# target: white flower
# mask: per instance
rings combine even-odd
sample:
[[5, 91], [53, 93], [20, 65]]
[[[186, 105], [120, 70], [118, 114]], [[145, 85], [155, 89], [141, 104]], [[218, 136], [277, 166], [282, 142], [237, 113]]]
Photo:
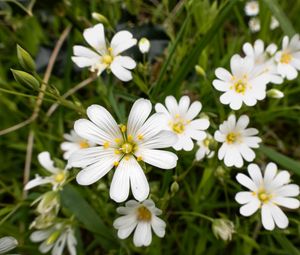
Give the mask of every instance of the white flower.
[[281, 91], [277, 89], [271, 89], [267, 91], [267, 96], [271, 98], [274, 98], [279, 99], [284, 97], [284, 93]]
[[259, 11], [259, 5], [257, 1], [248, 1], [245, 5], [245, 12], [247, 16], [254, 16], [258, 15]]
[[264, 176], [262, 176], [261, 170], [257, 164], [250, 164], [248, 167], [248, 171], [250, 178], [244, 174], [239, 173], [236, 177], [236, 180], [251, 191], [238, 192], [235, 197], [235, 200], [239, 203], [243, 205], [240, 209], [240, 213], [244, 216], [249, 216], [255, 213], [261, 207], [261, 217], [264, 228], [268, 230], [273, 230], [276, 224], [280, 228], [286, 228], [288, 225], [288, 219], [279, 206], [282, 206], [286, 208], [295, 209], [299, 208], [299, 199], [293, 198], [299, 195], [299, 186], [295, 184], [289, 184], [290, 180], [290, 174], [285, 170], [277, 173], [277, 166], [273, 163], [269, 163], [266, 167], [264, 174]]
[[118, 231], [118, 237], [121, 239], [126, 239], [133, 231], [135, 229], [133, 240], [135, 247], [146, 246], [150, 246], [152, 239], [152, 228], [155, 234], [160, 238], [164, 237], [165, 233], [165, 229], [166, 225], [164, 221], [160, 219], [157, 215], [161, 215], [161, 210], [155, 207], [154, 203], [151, 199], [147, 199], [142, 203], [138, 203], [137, 201], [133, 200], [126, 202], [125, 207], [121, 207], [117, 208], [117, 213], [124, 215], [118, 218], [114, 221], [113, 225]]
[[252, 58], [254, 61], [254, 68], [256, 69], [255, 73], [265, 73], [269, 75], [270, 82], [277, 84], [281, 84], [283, 82], [283, 78], [281, 76], [277, 71], [277, 66], [274, 59], [274, 56], [276, 52], [277, 48], [277, 46], [273, 43], [267, 46], [265, 50], [264, 46], [264, 42], [259, 39], [255, 41], [253, 46], [249, 43], [248, 42], [243, 45], [243, 50], [246, 56]]
[[133, 69], [136, 65], [135, 61], [131, 58], [127, 56], [121, 56], [120, 53], [121, 53], [135, 45], [136, 45], [137, 41], [129, 31], [120, 31], [116, 33], [113, 37], [109, 46], [107, 48], [104, 32], [104, 28], [101, 23], [89, 28], [84, 30], [83, 35], [88, 44], [94, 49], [92, 50], [83, 46], [74, 46], [73, 51], [75, 56], [72, 57], [73, 62], [75, 62], [77, 66], [81, 68], [86, 67], [90, 67], [91, 72], [97, 71], [98, 76], [106, 69], [111, 70], [114, 75], [118, 78], [123, 81], [128, 81], [132, 79], [132, 75], [129, 70]]
[[80, 149], [85, 148], [94, 147], [95, 145], [95, 144], [82, 138], [76, 134], [77, 133], [73, 130], [71, 130], [70, 134], [64, 134], [64, 137], [66, 141], [62, 143], [60, 147], [64, 151], [63, 158], [67, 160], [70, 158], [71, 154], [75, 152]]
[[235, 233], [235, 230], [233, 222], [227, 219], [223, 219], [221, 218], [222, 219], [217, 219], [213, 220], [212, 230], [217, 239], [221, 238], [222, 240], [227, 241], [231, 241], [232, 237], [232, 234]]
[[53, 191], [61, 188], [64, 184], [68, 176], [68, 170], [66, 169], [63, 170], [58, 168], [54, 166], [54, 162], [51, 160], [49, 152], [43, 152], [38, 155], [38, 160], [39, 162], [43, 167], [45, 169], [53, 175], [51, 175], [46, 177], [42, 177], [37, 174], [34, 179], [30, 181], [25, 185], [24, 190], [28, 190], [37, 186], [46, 184], [51, 183], [53, 187]]
[[278, 26], [279, 28], [279, 23], [277, 19], [273, 16], [271, 16], [271, 20], [270, 27], [271, 30], [275, 30]]
[[253, 57], [248, 57], [242, 58], [238, 55], [234, 55], [231, 59], [230, 64], [232, 74], [223, 68], [216, 68], [215, 74], [218, 79], [213, 80], [213, 86], [218, 90], [224, 92], [220, 97], [221, 104], [229, 105], [231, 109], [236, 110], [241, 109], [243, 102], [248, 106], [254, 106], [258, 100], [263, 100], [266, 96], [266, 86], [270, 79], [268, 74], [259, 70], [255, 66]]
[[13, 249], [18, 245], [18, 241], [13, 237], [9, 236], [5, 236], [7, 237], [0, 238], [0, 254], [3, 254]]
[[212, 158], [214, 156], [215, 152], [210, 150], [210, 145], [213, 140], [213, 137], [209, 134], [207, 132], [207, 135], [205, 139], [197, 141], [197, 146], [198, 144], [199, 148], [196, 153], [196, 160], [198, 161], [202, 160], [206, 155], [207, 157], [208, 158]]
[[205, 118], [201, 118], [194, 120], [198, 115], [202, 108], [202, 104], [198, 101], [196, 101], [190, 104], [190, 98], [187, 96], [182, 96], [178, 104], [176, 100], [173, 96], [166, 96], [165, 103], [166, 107], [160, 103], [155, 104], [155, 108], [156, 112], [163, 114], [164, 118], [164, 122], [160, 123], [163, 129], [171, 131], [178, 137], [178, 141], [172, 146], [176, 150], [183, 150], [188, 151], [193, 150], [194, 144], [192, 139], [199, 140], [203, 140], [206, 136], [206, 132], [204, 132], [209, 126], [209, 120]]
[[73, 229], [70, 226], [58, 223], [59, 224], [56, 224], [52, 227], [42, 230], [35, 231], [31, 234], [30, 239], [33, 242], [42, 242], [40, 246], [39, 247], [39, 251], [42, 253], [47, 253], [51, 250], [52, 250], [51, 254], [54, 255], [62, 255], [65, 247], [67, 245], [69, 253], [72, 255], [76, 255], [76, 249], [77, 241], [75, 237]]
[[144, 37], [140, 39], [138, 44], [139, 50], [142, 51], [140, 52], [144, 54], [149, 52], [150, 48], [150, 41], [146, 38]]
[[236, 121], [236, 115], [230, 115], [228, 119], [219, 126], [219, 130], [216, 131], [214, 137], [216, 141], [223, 143], [218, 152], [218, 156], [219, 160], [224, 160], [225, 165], [229, 167], [235, 166], [239, 168], [243, 166], [243, 159], [249, 162], [253, 161], [255, 157], [255, 154], [252, 148], [258, 148], [261, 141], [261, 139], [254, 135], [258, 134], [258, 130], [254, 128], [247, 128], [249, 121], [249, 116], [243, 115]]
[[298, 74], [297, 70], [300, 70], [300, 43], [299, 34], [295, 34], [289, 42], [289, 40], [288, 36], [284, 36], [282, 43], [282, 47], [281, 51], [278, 51], [275, 56], [275, 59], [277, 63], [277, 69], [278, 73], [285, 77], [289, 80], [295, 79], [296, 78]]
[[261, 27], [259, 18], [253, 17], [255, 18], [251, 18], [248, 23], [250, 30], [253, 33], [255, 33], [260, 31]]
[[87, 115], [90, 120], [85, 119], [81, 119], [75, 122], [74, 128], [77, 134], [82, 137], [99, 145], [97, 147], [82, 149], [72, 154], [69, 160], [70, 166], [83, 168], [77, 176], [77, 182], [82, 185], [89, 185], [97, 181], [105, 175], [114, 167], [116, 168], [110, 188], [110, 197], [117, 202], [122, 202], [126, 200], [129, 194], [130, 187], [135, 198], [140, 201], [146, 199], [149, 193], [149, 186], [143, 170], [138, 161], [143, 161], [158, 168], [169, 169], [176, 167], [178, 157], [174, 153], [160, 149], [172, 146], [176, 141], [176, 136], [171, 132], [161, 130], [162, 114], [154, 114], [148, 118], [152, 109], [151, 101], [144, 99], [139, 99], [133, 105], [128, 118], [127, 126], [123, 125], [119, 126], [111, 115], [104, 107], [97, 105], [90, 106], [87, 110]]

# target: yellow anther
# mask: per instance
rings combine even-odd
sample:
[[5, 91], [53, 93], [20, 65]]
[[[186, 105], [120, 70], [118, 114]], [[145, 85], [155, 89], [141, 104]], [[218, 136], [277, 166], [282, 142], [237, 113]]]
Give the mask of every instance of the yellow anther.
[[133, 145], [130, 143], [124, 143], [121, 148], [124, 153], [128, 154], [132, 152], [133, 150]]
[[140, 134], [137, 136], [138, 140], [143, 140], [144, 138], [145, 137], [141, 134]]
[[127, 138], [128, 142], [132, 142], [133, 140], [133, 136], [132, 135], [128, 135]]
[[111, 55], [113, 50], [113, 49], [114, 48], [110, 47], [109, 46], [108, 51]]
[[110, 55], [104, 55], [102, 58], [102, 63], [106, 65], [110, 65], [112, 63], [113, 59], [114, 58]]
[[114, 165], [116, 168], [119, 164], [119, 162], [117, 161], [116, 162], [115, 160]]
[[126, 161], [127, 159], [127, 162], [130, 158], [130, 156], [125, 156], [126, 157], [124, 157]]
[[180, 116], [181, 115], [177, 114], [176, 113], [175, 118], [180, 118]]
[[109, 144], [110, 146], [109, 142], [105, 142], [103, 145], [103, 146], [105, 149], [109, 148]]
[[234, 84], [234, 88], [237, 93], [239, 93], [244, 94], [247, 88], [247, 83], [240, 80]]
[[114, 153], [118, 155], [119, 154], [122, 152], [118, 149], [116, 149], [115, 148]]
[[137, 217], [138, 221], [144, 221], [149, 222], [151, 220], [152, 216], [152, 214], [149, 210], [149, 209], [144, 206], [140, 206], [137, 210]]
[[115, 138], [114, 142], [115, 140], [115, 143], [119, 144], [121, 141], [121, 139], [119, 138]]
[[59, 183], [63, 182], [65, 178], [65, 174], [62, 172], [61, 172], [55, 175], [55, 182]]
[[287, 53], [282, 53], [280, 60], [281, 63], [285, 64], [289, 64], [291, 62], [292, 58], [291, 54]]
[[179, 121], [177, 122], [172, 125], [172, 130], [177, 133], [180, 134], [184, 132], [185, 128], [185, 126], [183, 122], [181, 121]]
[[80, 148], [89, 148], [90, 147], [88, 142], [85, 140], [81, 140], [79, 144]]
[[205, 147], [209, 147], [210, 141], [209, 137], [208, 139], [207, 137], [203, 142], [203, 143]]
[[263, 203], [267, 203], [271, 198], [271, 195], [266, 192], [264, 188], [263, 187], [260, 191], [259, 189], [257, 196], [259, 200]]
[[228, 133], [226, 137], [226, 141], [228, 144], [232, 144], [236, 142], [238, 138], [239, 134], [232, 132], [230, 133]]
[[142, 161], [142, 157], [140, 156], [138, 156], [137, 159], [137, 161]]
[[121, 124], [120, 126], [121, 132], [125, 133], [127, 129], [127, 127], [126, 126]]

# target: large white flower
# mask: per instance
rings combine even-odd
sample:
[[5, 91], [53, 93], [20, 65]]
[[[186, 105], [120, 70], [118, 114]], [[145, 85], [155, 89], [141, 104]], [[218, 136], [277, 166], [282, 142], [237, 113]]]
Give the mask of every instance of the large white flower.
[[295, 79], [296, 78], [298, 74], [298, 70], [300, 70], [300, 41], [299, 34], [297, 34], [292, 37], [290, 41], [289, 40], [288, 36], [284, 36], [282, 43], [282, 49], [276, 53], [275, 58], [275, 59], [277, 63], [277, 70], [282, 76], [287, 78], [289, 80]]
[[23, 189], [28, 190], [37, 186], [51, 183], [53, 187], [53, 190], [57, 190], [63, 186], [68, 176], [68, 170], [66, 169], [63, 170], [54, 166], [54, 162], [51, 160], [49, 152], [43, 152], [38, 155], [38, 160], [39, 162], [43, 167], [45, 169], [53, 175], [51, 175], [46, 177], [42, 177], [37, 174], [36, 174], [35, 178], [27, 183]]
[[259, 11], [259, 5], [258, 1], [254, 0], [250, 0], [252, 1], [248, 1], [245, 5], [245, 9], [244, 9], [247, 16], [254, 16], [258, 15]]
[[121, 53], [135, 45], [136, 45], [137, 41], [129, 31], [120, 31], [116, 33], [113, 37], [109, 46], [107, 48], [103, 25], [101, 23], [89, 28], [84, 30], [83, 35], [88, 44], [94, 49], [92, 50], [86, 47], [77, 45], [73, 47], [73, 51], [75, 56], [72, 57], [73, 62], [75, 62], [77, 66], [81, 68], [86, 67], [90, 67], [91, 72], [97, 71], [98, 76], [106, 69], [111, 70], [116, 77], [123, 81], [128, 81], [132, 79], [131, 69], [135, 68], [136, 64], [134, 60], [127, 56], [121, 56], [120, 53]]
[[77, 241], [74, 234], [74, 231], [71, 226], [59, 223], [47, 229], [35, 231], [31, 234], [30, 239], [33, 242], [42, 242], [38, 249], [42, 253], [48, 253], [52, 249], [51, 255], [62, 255], [65, 247], [67, 245], [69, 253], [72, 255], [76, 255], [76, 249]]
[[117, 202], [122, 202], [126, 200], [129, 194], [130, 187], [135, 198], [140, 201], [146, 199], [149, 193], [149, 185], [142, 168], [138, 162], [141, 161], [162, 169], [170, 169], [175, 167], [177, 163], [177, 157], [174, 153], [160, 149], [172, 146], [176, 141], [177, 137], [171, 132], [161, 130], [162, 114], [155, 113], [149, 118], [152, 108], [151, 101], [144, 99], [139, 99], [134, 104], [130, 112], [127, 125], [118, 125], [112, 116], [104, 107], [97, 105], [90, 106], [87, 110], [87, 114], [90, 120], [85, 119], [81, 119], [75, 122], [74, 128], [77, 134], [82, 137], [99, 145], [97, 147], [82, 149], [72, 154], [69, 160], [69, 164], [75, 167], [80, 167], [84, 169], [77, 176], [77, 182], [82, 185], [89, 185], [97, 181], [105, 175], [114, 167], [116, 168], [110, 188], [110, 197]]
[[277, 46], [273, 43], [267, 46], [265, 50], [264, 46], [264, 42], [259, 39], [254, 42], [254, 46], [247, 42], [243, 46], [243, 50], [246, 56], [253, 58], [256, 71], [258, 73], [260, 72], [269, 74], [270, 82], [277, 84], [281, 84], [283, 82], [283, 78], [281, 76], [277, 71], [277, 66], [274, 59], [274, 56], [276, 52], [277, 48]]
[[205, 139], [206, 135], [205, 131], [209, 126], [209, 120], [205, 118], [201, 118], [194, 120], [198, 115], [202, 108], [202, 104], [198, 101], [196, 101], [190, 104], [190, 98], [187, 96], [182, 96], [178, 104], [174, 96], [166, 96], [165, 103], [166, 107], [160, 103], [155, 104], [155, 109], [157, 113], [162, 113], [164, 117], [164, 121], [160, 125], [166, 130], [173, 132], [178, 138], [178, 142], [172, 147], [176, 150], [182, 150], [188, 151], [192, 150], [194, 146], [193, 139], [197, 140], [201, 140]]
[[255, 157], [255, 154], [252, 148], [258, 148], [262, 138], [257, 137], [258, 130], [254, 128], [247, 128], [249, 121], [249, 116], [243, 115], [236, 121], [236, 115], [230, 115], [229, 118], [220, 125], [218, 130], [215, 132], [214, 137], [216, 141], [223, 143], [218, 152], [218, 157], [220, 160], [224, 160], [225, 165], [229, 167], [234, 166], [239, 168], [243, 166], [244, 161], [242, 160], [244, 159], [249, 162], [253, 161]]
[[261, 170], [257, 164], [250, 164], [248, 167], [248, 171], [250, 178], [247, 175], [239, 173], [236, 177], [238, 182], [250, 190], [248, 191], [238, 192], [235, 197], [235, 200], [239, 203], [243, 205], [240, 209], [240, 213], [244, 216], [249, 216], [255, 213], [261, 207], [261, 217], [264, 228], [268, 230], [273, 230], [276, 224], [280, 228], [286, 228], [288, 225], [288, 219], [279, 206], [282, 206], [286, 208], [295, 209], [299, 208], [300, 203], [298, 199], [292, 197], [299, 196], [299, 186], [295, 184], [289, 184], [290, 180], [290, 174], [285, 170], [277, 173], [277, 166], [273, 163], [269, 163], [266, 168], [264, 176], [262, 176]]
[[156, 208], [154, 203], [151, 199], [147, 199], [142, 203], [138, 203], [137, 201], [133, 200], [126, 202], [125, 207], [121, 207], [117, 208], [117, 213], [124, 215], [118, 218], [114, 221], [113, 225], [118, 231], [118, 237], [121, 239], [126, 239], [133, 231], [135, 229], [133, 240], [135, 246], [139, 247], [142, 246], [150, 246], [152, 239], [152, 228], [155, 234], [161, 238], [165, 236], [165, 231], [166, 223], [158, 217], [156, 217], [162, 213], [161, 209]]
[[9, 236], [4, 237], [0, 238], [0, 254], [3, 254], [13, 249], [18, 245], [18, 241], [13, 237]]
[[224, 92], [220, 99], [222, 104], [229, 105], [231, 109], [236, 110], [240, 109], [244, 102], [247, 106], [254, 106], [257, 102], [257, 100], [263, 100], [266, 96], [266, 86], [270, 79], [268, 74], [257, 69], [255, 65], [253, 57], [248, 57], [242, 58], [236, 54], [231, 58], [230, 65], [232, 74], [223, 68], [217, 68], [215, 72], [218, 79], [213, 80], [213, 86], [218, 90]]
[[63, 142], [60, 147], [64, 151], [63, 158], [67, 160], [68, 160], [72, 153], [76, 152], [78, 150], [83, 148], [87, 148], [95, 146], [95, 144], [82, 138], [76, 134], [77, 133], [73, 130], [71, 130], [70, 134], [64, 134], [64, 137], [66, 141]]
[[196, 159], [197, 161], [201, 161], [206, 155], [207, 157], [208, 158], [212, 158], [214, 156], [215, 152], [210, 149], [210, 145], [212, 141], [213, 143], [213, 137], [209, 134], [207, 132], [207, 135], [205, 139], [197, 141], [197, 144], [199, 147], [196, 153]]

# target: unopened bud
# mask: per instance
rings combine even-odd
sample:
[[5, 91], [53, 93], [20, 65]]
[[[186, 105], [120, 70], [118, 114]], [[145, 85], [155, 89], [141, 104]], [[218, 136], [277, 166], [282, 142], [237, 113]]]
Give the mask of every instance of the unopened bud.
[[29, 86], [31, 88], [38, 89], [39, 87], [39, 83], [35, 77], [30, 74], [23, 71], [11, 69], [12, 72], [15, 79], [20, 85], [25, 86]]
[[232, 234], [235, 233], [234, 225], [233, 222], [227, 219], [215, 219], [212, 224], [212, 230], [216, 238], [219, 239], [219, 238], [225, 241], [231, 241], [232, 237]]
[[171, 185], [170, 189], [172, 193], [176, 193], [179, 189], [179, 185], [177, 181], [174, 181]]
[[35, 63], [34, 61], [28, 52], [24, 50], [21, 46], [17, 45], [17, 56], [20, 64], [25, 70], [29, 72], [33, 72], [35, 69]]
[[92, 18], [96, 20], [101, 23], [108, 25], [110, 25], [110, 24], [107, 18], [103, 15], [99, 13], [95, 12], [92, 13]]
[[274, 98], [279, 99], [284, 97], [284, 93], [281, 91], [277, 89], [271, 89], [267, 91], [267, 96], [271, 98]]
[[196, 64], [195, 69], [196, 73], [201, 76], [206, 77], [206, 75], [205, 71], [201, 66], [197, 65]]
[[151, 44], [150, 46], [150, 41], [146, 38], [144, 37], [140, 39], [138, 45], [140, 51], [142, 51], [140, 52], [144, 54], [149, 52], [150, 48]]

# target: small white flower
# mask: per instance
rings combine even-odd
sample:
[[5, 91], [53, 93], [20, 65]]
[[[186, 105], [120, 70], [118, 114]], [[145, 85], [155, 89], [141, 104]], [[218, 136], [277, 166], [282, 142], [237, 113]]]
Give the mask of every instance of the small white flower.
[[271, 98], [274, 98], [279, 99], [284, 97], [284, 93], [281, 91], [277, 89], [271, 89], [267, 91], [267, 96]]
[[87, 115], [90, 120], [85, 119], [81, 119], [75, 122], [74, 128], [76, 133], [80, 136], [100, 146], [90, 148], [82, 149], [72, 154], [69, 160], [71, 166], [84, 168], [77, 175], [77, 182], [81, 185], [89, 185], [97, 181], [109, 172], [112, 168], [116, 168], [110, 188], [110, 197], [117, 202], [122, 202], [126, 200], [129, 194], [130, 186], [134, 197], [141, 202], [148, 197], [149, 191], [149, 185], [143, 170], [138, 161], [143, 161], [158, 168], [169, 169], [176, 167], [178, 157], [174, 153], [159, 149], [170, 147], [175, 143], [177, 138], [172, 132], [162, 131], [161, 127], [162, 119], [162, 114], [155, 113], [149, 118], [152, 108], [151, 101], [144, 99], [139, 99], [133, 105], [128, 118], [127, 126], [123, 125], [118, 125], [112, 116], [104, 107], [97, 105], [90, 106], [87, 110]]
[[3, 254], [13, 249], [18, 245], [18, 241], [13, 237], [9, 236], [5, 236], [7, 237], [0, 238], [0, 254]]
[[266, 86], [270, 79], [268, 74], [256, 68], [253, 57], [248, 57], [242, 58], [236, 54], [231, 58], [230, 65], [232, 74], [223, 68], [216, 68], [215, 74], [218, 79], [213, 80], [213, 86], [219, 91], [225, 92], [220, 96], [220, 100], [222, 104], [229, 105], [231, 109], [236, 110], [241, 109], [243, 102], [248, 106], [254, 106], [258, 100], [263, 100], [266, 96]]
[[80, 149], [85, 148], [94, 147], [95, 145], [95, 144], [82, 138], [76, 134], [77, 133], [73, 130], [71, 130], [70, 134], [64, 134], [64, 137], [66, 141], [62, 143], [60, 147], [64, 152], [63, 157], [66, 161], [67, 160], [70, 158], [71, 154], [75, 152]]
[[138, 45], [140, 52], [144, 54], [149, 52], [150, 48], [150, 41], [146, 38], [144, 37], [140, 39]]
[[215, 152], [210, 150], [210, 145], [213, 140], [213, 137], [209, 134], [207, 132], [207, 135], [205, 139], [197, 141], [197, 146], [198, 144], [199, 148], [196, 153], [196, 160], [198, 161], [202, 160], [206, 155], [207, 157], [208, 158], [212, 158], [214, 156]]
[[296, 78], [298, 74], [297, 70], [300, 70], [300, 42], [299, 35], [297, 34], [293, 36], [291, 40], [289, 40], [288, 36], [284, 36], [282, 43], [282, 49], [276, 53], [275, 58], [275, 59], [277, 63], [277, 69], [278, 73], [282, 75], [285, 79], [285, 77], [289, 80], [295, 79]]
[[259, 3], [256, 1], [248, 1], [245, 5], [245, 12], [247, 16], [254, 16], [258, 15], [259, 11]]
[[39, 251], [42, 253], [47, 253], [51, 250], [52, 250], [51, 254], [54, 255], [62, 255], [65, 247], [67, 245], [69, 253], [72, 255], [76, 255], [76, 249], [77, 241], [74, 234], [74, 230], [70, 226], [59, 223], [57, 224], [56, 224], [52, 227], [42, 230], [35, 231], [31, 234], [30, 239], [33, 242], [42, 242], [40, 246], [39, 247]]
[[277, 84], [282, 84], [283, 80], [282, 76], [277, 72], [277, 66], [274, 59], [274, 56], [276, 52], [277, 48], [277, 46], [273, 43], [267, 46], [265, 50], [264, 46], [264, 42], [259, 39], [255, 41], [253, 46], [249, 43], [248, 42], [243, 45], [243, 50], [246, 56], [252, 58], [254, 61], [255, 68], [257, 73], [265, 73], [269, 75], [270, 82]]
[[224, 219], [220, 218], [222, 219], [217, 219], [213, 220], [212, 230], [217, 239], [221, 238], [222, 240], [227, 241], [231, 241], [232, 239], [232, 234], [235, 233], [235, 228], [233, 222], [227, 219]]
[[165, 106], [160, 103], [155, 104], [155, 108], [156, 112], [163, 114], [164, 118], [164, 122], [160, 123], [164, 130], [168, 130], [174, 133], [178, 138], [177, 143], [173, 145], [173, 148], [178, 151], [179, 150], [191, 151], [194, 146], [193, 139], [198, 140], [202, 140], [206, 138], [206, 134], [205, 130], [209, 127], [209, 120], [205, 118], [201, 118], [194, 120], [198, 115], [202, 108], [202, 104], [198, 101], [196, 101], [190, 104], [190, 98], [187, 96], [182, 96], [178, 104], [174, 96], [168, 96], [165, 100]]
[[243, 115], [236, 121], [236, 115], [230, 115], [228, 119], [219, 126], [219, 130], [216, 131], [214, 137], [216, 141], [223, 143], [218, 152], [218, 156], [219, 160], [224, 160], [225, 165], [229, 167], [234, 166], [238, 168], [242, 167], [244, 162], [243, 159], [244, 159], [248, 162], [252, 162], [255, 158], [255, 154], [252, 148], [258, 148], [261, 141], [260, 137], [254, 136], [258, 134], [258, 130], [254, 128], [247, 128], [249, 121], [249, 116]]
[[279, 28], [279, 23], [277, 19], [273, 16], [271, 16], [271, 20], [270, 27], [271, 30], [275, 30], [278, 26]]
[[240, 213], [244, 216], [249, 216], [255, 213], [261, 207], [261, 217], [264, 228], [268, 230], [273, 230], [276, 224], [280, 228], [286, 228], [288, 225], [288, 219], [279, 206], [282, 206], [286, 208], [295, 209], [299, 208], [300, 203], [297, 198], [292, 198], [299, 195], [299, 186], [295, 184], [289, 184], [290, 180], [290, 175], [286, 170], [277, 172], [277, 167], [275, 163], [270, 163], [267, 165], [263, 177], [261, 171], [258, 165], [254, 164], [250, 164], [248, 167], [248, 171], [250, 178], [247, 175], [239, 173], [236, 177], [238, 182], [250, 190], [248, 191], [238, 192], [235, 197], [235, 200], [239, 203], [243, 205], [240, 209]]
[[133, 240], [135, 247], [148, 246], [151, 244], [152, 238], [152, 228], [155, 234], [161, 238], [165, 236], [165, 231], [166, 223], [158, 217], [156, 217], [162, 213], [160, 209], [156, 208], [154, 203], [151, 199], [147, 199], [142, 203], [138, 203], [137, 201], [133, 200], [126, 202], [125, 207], [121, 207], [117, 208], [117, 213], [124, 215], [118, 218], [114, 221], [113, 225], [118, 231], [118, 237], [121, 239], [126, 239], [133, 231], [135, 229]]
[[132, 75], [130, 70], [135, 68], [136, 64], [134, 60], [127, 56], [121, 56], [120, 53], [121, 53], [135, 45], [136, 45], [137, 41], [129, 31], [120, 31], [116, 33], [113, 37], [109, 46], [107, 48], [103, 25], [101, 23], [89, 28], [84, 30], [83, 35], [88, 44], [94, 49], [92, 50], [83, 46], [74, 46], [73, 51], [75, 56], [72, 57], [73, 62], [80, 68], [89, 67], [92, 72], [97, 71], [98, 76], [106, 69], [111, 70], [114, 75], [118, 78], [123, 81], [128, 81], [132, 79]]
[[38, 160], [39, 162], [43, 167], [45, 169], [53, 175], [51, 175], [46, 177], [42, 177], [37, 174], [36, 173], [35, 179], [32, 180], [27, 183], [23, 189], [28, 190], [37, 186], [51, 183], [53, 187], [53, 191], [61, 188], [64, 184], [68, 176], [68, 170], [66, 169], [63, 170], [58, 168], [54, 166], [54, 162], [51, 160], [49, 152], [44, 152], [40, 153], [38, 156]]
[[261, 27], [259, 18], [255, 17], [254, 17], [250, 19], [248, 23], [250, 30], [253, 33], [255, 33], [260, 31]]

